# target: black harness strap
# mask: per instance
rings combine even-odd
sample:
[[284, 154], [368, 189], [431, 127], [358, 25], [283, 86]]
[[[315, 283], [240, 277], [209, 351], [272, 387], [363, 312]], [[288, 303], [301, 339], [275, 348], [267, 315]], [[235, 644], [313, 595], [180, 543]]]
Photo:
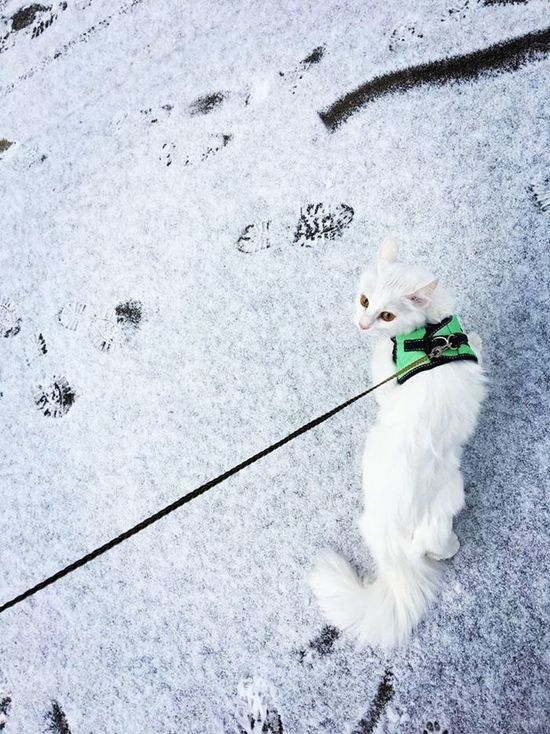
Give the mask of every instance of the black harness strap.
[[449, 342], [451, 346], [450, 349], [455, 349], [462, 345], [469, 344], [467, 334], [461, 333], [455, 333], [448, 336], [437, 335], [432, 337], [427, 335], [422, 339], [417, 339], [405, 340], [403, 343], [403, 348], [405, 352], [416, 351], [422, 351], [428, 354], [436, 347], [441, 346]]

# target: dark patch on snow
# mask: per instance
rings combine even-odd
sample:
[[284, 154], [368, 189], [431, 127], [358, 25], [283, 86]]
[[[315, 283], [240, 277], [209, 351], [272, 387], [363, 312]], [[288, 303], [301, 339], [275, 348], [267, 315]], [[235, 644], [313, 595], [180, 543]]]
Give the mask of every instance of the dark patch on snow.
[[302, 649], [298, 651], [298, 658], [300, 663], [304, 663], [308, 657], [311, 658], [311, 654], [321, 657], [325, 657], [333, 652], [335, 642], [339, 639], [340, 633], [338, 629], [329, 625], [324, 626], [319, 635], [309, 642], [307, 649]]
[[0, 140], [0, 153], [2, 153], [9, 149], [13, 144], [13, 142], [8, 140], [4, 138], [3, 138], [1, 139]]
[[43, 355], [47, 354], [48, 351], [46, 342], [45, 338], [41, 332], [37, 336], [37, 345], [39, 353], [39, 354]]
[[46, 715], [49, 731], [55, 734], [71, 734], [68, 722], [66, 716], [58, 702], [52, 700], [52, 708]]
[[39, 36], [49, 27], [50, 27], [57, 18], [57, 14], [52, 14], [43, 20], [41, 20], [38, 24], [33, 27], [31, 38], [35, 39]]
[[174, 143], [164, 143], [162, 147], [162, 151], [159, 157], [159, 161], [163, 162], [167, 167], [171, 166], [173, 161], [172, 155], [175, 151], [176, 147]]
[[317, 204], [310, 204], [300, 211], [300, 217], [294, 233], [294, 242], [307, 247], [320, 240], [332, 240], [343, 235], [344, 230], [351, 224], [354, 216], [354, 211], [352, 207], [343, 203], [331, 209], [326, 207], [322, 202]]
[[251, 731], [256, 732], [259, 734], [285, 734], [281, 717], [278, 711], [273, 708], [268, 708], [263, 721], [255, 721], [250, 715], [250, 723]]
[[289, 90], [294, 95], [303, 76], [303, 74], [314, 65], [319, 63], [323, 57], [325, 52], [325, 46], [318, 46], [307, 56], [302, 60], [292, 69], [287, 72], [280, 71], [278, 72], [280, 77], [285, 77], [290, 83]]
[[241, 724], [233, 722], [230, 730], [232, 734], [285, 734], [281, 717], [279, 713], [275, 708], [271, 707], [266, 709], [265, 714], [259, 713], [248, 713], [248, 725], [245, 730]]
[[208, 114], [221, 105], [225, 98], [225, 92], [216, 92], [198, 98], [189, 105], [189, 112], [192, 116], [197, 115], [203, 115]]
[[342, 97], [326, 109], [319, 112], [321, 119], [329, 130], [333, 131], [353, 114], [369, 103], [386, 95], [402, 93], [419, 86], [426, 85], [440, 86], [478, 78], [483, 75], [514, 71], [529, 62], [539, 60], [547, 56], [550, 50], [550, 28], [546, 28], [460, 56], [455, 56], [405, 68], [376, 77]]
[[527, 4], [528, 0], [483, 0], [483, 5], [501, 5], [522, 4]]
[[[6, 725], [6, 720], [9, 714], [11, 707], [12, 700], [10, 696], [0, 696], [0, 731], [4, 730]], [[0, 396], [2, 395], [0, 392]]]
[[138, 328], [141, 322], [143, 314], [143, 306], [141, 302], [137, 300], [129, 300], [119, 304], [115, 307], [115, 311], [117, 322], [120, 324]]
[[369, 710], [365, 716], [360, 720], [353, 730], [351, 734], [371, 734], [373, 733], [386, 706], [393, 696], [394, 692], [393, 685], [393, 675], [390, 669], [387, 669], [378, 687], [377, 692]]
[[544, 213], [550, 212], [550, 178], [546, 178], [540, 183], [533, 184], [528, 188], [534, 201], [541, 211]]
[[435, 721], [429, 721], [427, 722], [423, 731], [423, 734], [448, 734], [448, 730], [446, 729], [441, 730], [441, 728], [437, 720]]
[[70, 409], [74, 403], [76, 398], [76, 393], [69, 384], [65, 377], [60, 377], [54, 376], [51, 384], [45, 387], [38, 385], [35, 391], [34, 398], [37, 408], [41, 411], [44, 416], [52, 417], [56, 418], [64, 416]]
[[323, 46], [318, 46], [306, 57], [299, 63], [308, 66], [314, 64], [316, 64], [320, 62], [324, 55], [325, 49]]
[[37, 14], [43, 12], [50, 10], [52, 6], [45, 6], [38, 4], [33, 4], [22, 8], [15, 13], [11, 18], [12, 24], [12, 31], [17, 32], [27, 27], [33, 23]]
[[266, 711], [266, 718], [261, 730], [261, 734], [284, 734], [283, 722], [279, 713], [276, 709], [271, 708]]
[[330, 625], [326, 625], [318, 636], [309, 642], [309, 647], [323, 657], [331, 653], [333, 650], [335, 642], [339, 639], [340, 633], [338, 629]]

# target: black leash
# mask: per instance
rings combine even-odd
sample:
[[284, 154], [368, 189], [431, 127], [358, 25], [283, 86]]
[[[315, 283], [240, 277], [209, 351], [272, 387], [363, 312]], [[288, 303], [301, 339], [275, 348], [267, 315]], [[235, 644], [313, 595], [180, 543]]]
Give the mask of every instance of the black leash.
[[270, 446], [255, 454], [221, 474], [201, 485], [119, 535], [93, 550], [0, 606], [0, 613], [20, 603], [95, 559], [206, 492], [224, 481], [300, 436], [319, 425], [391, 380], [395, 379], [403, 372], [425, 361], [429, 357], [423, 356], [413, 363], [402, 369], [322, 415], [305, 424]]

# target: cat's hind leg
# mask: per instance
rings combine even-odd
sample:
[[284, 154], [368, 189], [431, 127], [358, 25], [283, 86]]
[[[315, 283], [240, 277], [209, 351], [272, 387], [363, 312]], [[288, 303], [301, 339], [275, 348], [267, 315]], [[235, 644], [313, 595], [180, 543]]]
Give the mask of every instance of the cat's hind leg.
[[453, 518], [462, 508], [464, 504], [464, 496], [463, 479], [460, 471], [457, 467], [451, 468], [453, 464], [449, 460], [442, 475], [438, 491], [415, 530], [413, 537], [413, 543], [418, 553], [426, 555], [436, 560], [444, 560], [452, 557], [458, 552], [460, 545], [458, 538], [453, 530]]
[[444, 560], [452, 557], [458, 552], [460, 545], [458, 538], [452, 528], [453, 519], [451, 515], [440, 513], [435, 514], [431, 513], [424, 517], [415, 530], [413, 538], [413, 545], [416, 551], [420, 555], [425, 555], [436, 560]]
[[437, 549], [425, 551], [427, 556], [436, 560], [445, 560], [454, 557], [460, 548], [460, 542], [455, 532], [451, 530], [450, 534], [447, 537], [446, 542], [435, 547]]

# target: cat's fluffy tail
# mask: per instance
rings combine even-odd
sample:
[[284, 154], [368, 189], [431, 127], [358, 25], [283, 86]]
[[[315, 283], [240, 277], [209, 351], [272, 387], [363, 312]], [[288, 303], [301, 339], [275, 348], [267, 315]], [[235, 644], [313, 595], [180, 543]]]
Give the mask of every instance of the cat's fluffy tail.
[[348, 562], [332, 551], [326, 551], [310, 576], [310, 582], [324, 614], [331, 623], [356, 638], [359, 643], [387, 648], [404, 642], [418, 623], [437, 590], [439, 573], [436, 562], [423, 556], [412, 560], [404, 556], [384, 565], [377, 578], [366, 582], [361, 581]]

